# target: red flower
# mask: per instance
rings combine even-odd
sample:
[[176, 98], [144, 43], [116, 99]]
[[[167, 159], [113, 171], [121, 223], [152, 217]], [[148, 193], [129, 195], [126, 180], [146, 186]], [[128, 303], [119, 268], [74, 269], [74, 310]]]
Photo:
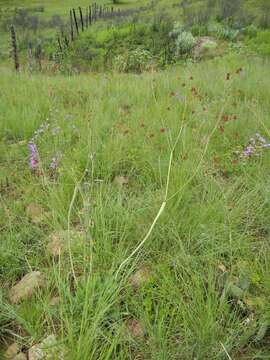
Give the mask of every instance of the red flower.
[[160, 131], [162, 133], [163, 133], [167, 130], [165, 128], [161, 128]]
[[229, 121], [229, 119], [228, 115], [223, 115], [222, 120], [225, 122]]

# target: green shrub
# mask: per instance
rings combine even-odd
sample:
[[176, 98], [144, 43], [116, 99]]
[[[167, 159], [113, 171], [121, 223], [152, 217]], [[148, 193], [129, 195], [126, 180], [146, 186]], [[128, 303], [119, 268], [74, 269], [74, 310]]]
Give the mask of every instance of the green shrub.
[[115, 57], [114, 62], [114, 69], [121, 72], [135, 72], [140, 73], [148, 70], [154, 66], [154, 61], [153, 57], [149, 51], [143, 49], [137, 48], [137, 49], [130, 51], [126, 52], [125, 54], [121, 54]]
[[176, 55], [178, 56], [186, 54], [190, 54], [196, 43], [196, 41], [192, 34], [192, 33], [183, 31], [177, 38], [176, 41]]
[[175, 53], [176, 57], [178, 57], [182, 55], [190, 54], [196, 43], [196, 39], [195, 38], [192, 34], [191, 32], [183, 31], [182, 27], [181, 27], [180, 23], [176, 22], [173, 29], [170, 33], [170, 37], [174, 39], [175, 43]]
[[223, 26], [220, 24], [212, 24], [208, 29], [210, 35], [214, 36], [220, 39], [232, 41], [236, 40], [240, 32], [227, 26]]
[[266, 30], [262, 31], [259, 31], [257, 32], [257, 36], [250, 39], [246, 41], [246, 43], [250, 49], [259, 54], [265, 56], [270, 56], [270, 30]]

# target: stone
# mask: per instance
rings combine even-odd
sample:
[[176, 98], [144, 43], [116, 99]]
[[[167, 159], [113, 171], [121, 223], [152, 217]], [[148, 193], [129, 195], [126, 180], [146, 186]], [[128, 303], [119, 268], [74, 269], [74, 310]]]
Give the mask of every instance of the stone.
[[116, 175], [113, 181], [114, 184], [120, 187], [124, 187], [123, 186], [128, 184], [129, 182], [129, 178], [125, 176], [122, 176], [118, 175], [117, 177]]
[[19, 353], [14, 357], [13, 356], [12, 360], [27, 360], [27, 355], [25, 353], [21, 352]]
[[127, 328], [128, 332], [132, 337], [137, 338], [143, 338], [144, 334], [144, 330], [142, 326], [138, 320], [135, 319], [131, 319], [127, 321]]
[[67, 230], [62, 230], [53, 233], [49, 236], [49, 240], [47, 246], [47, 250], [50, 255], [54, 256], [58, 256], [62, 254], [67, 251], [68, 251], [69, 245], [69, 237], [70, 235], [70, 241], [72, 249], [73, 247], [82, 245], [83, 235], [84, 234], [80, 231], [71, 230], [69, 235]]
[[145, 267], [143, 267], [135, 272], [129, 279], [129, 284], [135, 288], [137, 288], [147, 283], [150, 279], [151, 275], [149, 269]]
[[43, 274], [39, 271], [34, 271], [25, 275], [16, 285], [12, 287], [9, 294], [10, 300], [14, 305], [22, 300], [29, 299], [33, 294], [35, 289], [39, 288], [44, 287], [45, 283], [45, 278]]
[[20, 350], [20, 346], [15, 342], [11, 344], [6, 351], [4, 355], [5, 357], [5, 359], [12, 359], [18, 354]]
[[31, 203], [27, 206], [26, 213], [31, 222], [35, 224], [39, 224], [44, 219], [45, 215], [44, 209], [41, 206], [41, 205], [35, 203]]
[[193, 54], [195, 58], [202, 58], [204, 55], [209, 54], [210, 54], [212, 50], [216, 49], [217, 45], [216, 41], [215, 41], [211, 38], [206, 36], [204, 37], [199, 37], [193, 50]]
[[49, 303], [50, 306], [57, 306], [60, 302], [60, 297], [55, 296], [55, 297], [52, 298]]
[[[30, 348], [28, 352], [28, 359], [31, 360], [37, 360], [54, 359], [56, 355], [56, 346], [57, 342], [56, 338], [54, 334], [50, 334], [52, 335], [47, 336], [42, 342], [35, 345]], [[60, 359], [60, 356], [59, 358], [56, 359]]]

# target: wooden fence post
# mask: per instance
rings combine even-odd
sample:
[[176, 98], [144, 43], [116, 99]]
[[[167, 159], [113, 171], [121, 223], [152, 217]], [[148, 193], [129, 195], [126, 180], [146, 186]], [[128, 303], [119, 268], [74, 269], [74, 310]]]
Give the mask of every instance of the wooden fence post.
[[77, 35], [79, 35], [79, 31], [78, 24], [77, 20], [76, 13], [75, 9], [73, 7], [73, 16], [76, 29]]
[[36, 49], [36, 56], [39, 66], [39, 70], [42, 71], [42, 64], [41, 60], [42, 52], [42, 48], [40, 44], [39, 43]]
[[88, 28], [89, 24], [89, 18], [88, 11], [88, 7], [86, 7], [85, 23], [86, 28]]
[[11, 40], [13, 52], [13, 56], [14, 60], [15, 69], [18, 73], [20, 67], [19, 63], [18, 52], [16, 36], [15, 29], [13, 25], [10, 27], [11, 35]]
[[63, 50], [61, 42], [59, 35], [57, 36], [57, 40], [60, 52], [64, 51]]
[[81, 27], [83, 33], [84, 31], [84, 23], [82, 11], [81, 7], [79, 7], [80, 18], [81, 22]]
[[30, 73], [32, 73], [33, 67], [33, 59], [32, 44], [33, 43], [29, 42], [28, 49], [28, 68]]
[[72, 14], [72, 10], [70, 10], [70, 35], [71, 41], [74, 41], [74, 36], [73, 21]]
[[93, 7], [89, 6], [89, 25], [93, 24], [92, 23], [92, 8]]

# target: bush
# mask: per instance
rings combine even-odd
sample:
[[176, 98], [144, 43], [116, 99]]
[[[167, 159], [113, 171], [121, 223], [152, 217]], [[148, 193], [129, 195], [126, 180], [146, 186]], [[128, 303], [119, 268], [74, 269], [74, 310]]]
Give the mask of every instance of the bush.
[[176, 55], [178, 56], [186, 54], [190, 54], [196, 43], [196, 41], [192, 34], [190, 32], [186, 32], [184, 31], [177, 37], [176, 42]]
[[215, 25], [211, 25], [208, 29], [209, 34], [214, 36], [220, 39], [232, 41], [236, 40], [240, 32], [238, 31], [240, 30], [235, 30], [231, 28], [222, 26], [223, 25], [217, 24], [213, 24]]
[[250, 50], [251, 49], [257, 53], [262, 55], [265, 56], [270, 56], [270, 30], [266, 30], [262, 31], [258, 31], [257, 33], [257, 36], [250, 39], [245, 43], [249, 46]]
[[133, 72], [140, 73], [144, 71], [148, 71], [150, 69], [154, 66], [154, 60], [152, 55], [149, 51], [142, 49], [138, 48], [132, 51], [129, 51], [124, 54], [116, 56], [114, 60], [114, 69], [121, 72]]
[[196, 41], [194, 37], [191, 32], [183, 31], [183, 29], [180, 24], [180, 23], [176, 22], [173, 29], [170, 33], [170, 37], [174, 39], [175, 43], [175, 53], [176, 57], [178, 57], [182, 55], [191, 53], [192, 50], [196, 43]]

